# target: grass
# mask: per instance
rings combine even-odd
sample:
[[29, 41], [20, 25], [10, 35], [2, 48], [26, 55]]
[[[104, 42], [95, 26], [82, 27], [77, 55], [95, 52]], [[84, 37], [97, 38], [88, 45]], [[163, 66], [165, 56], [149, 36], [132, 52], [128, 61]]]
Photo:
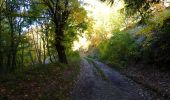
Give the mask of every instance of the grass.
[[104, 80], [108, 80], [108, 79], [104, 73], [99, 67], [93, 60], [94, 59], [88, 58], [86, 58], [88, 62], [94, 66], [95, 67], [97, 71]]
[[25, 70], [25, 71], [11, 73], [5, 74], [0, 76], [0, 100], [25, 100], [23, 99], [30, 100], [69, 100], [70, 91], [73, 85], [78, 74], [80, 69], [79, 67], [80, 63], [80, 59], [77, 59], [70, 62], [69, 61], [69, 65], [59, 64], [61, 63], [50, 64], [43, 66], [38, 66], [29, 70]]

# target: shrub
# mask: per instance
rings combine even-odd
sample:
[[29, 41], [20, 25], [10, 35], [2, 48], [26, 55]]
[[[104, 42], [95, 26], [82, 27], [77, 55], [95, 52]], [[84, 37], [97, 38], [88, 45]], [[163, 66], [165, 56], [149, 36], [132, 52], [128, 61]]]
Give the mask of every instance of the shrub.
[[123, 31], [122, 32], [118, 32], [114, 33], [112, 37], [111, 36], [110, 40], [107, 40], [101, 43], [98, 48], [99, 48], [100, 54], [100, 59], [110, 61], [108, 62], [113, 64], [113, 65], [121, 67], [125, 65], [129, 60], [130, 59], [136, 59], [136, 58], [139, 54], [138, 55], [137, 45], [135, 41], [131, 35], [130, 34]]

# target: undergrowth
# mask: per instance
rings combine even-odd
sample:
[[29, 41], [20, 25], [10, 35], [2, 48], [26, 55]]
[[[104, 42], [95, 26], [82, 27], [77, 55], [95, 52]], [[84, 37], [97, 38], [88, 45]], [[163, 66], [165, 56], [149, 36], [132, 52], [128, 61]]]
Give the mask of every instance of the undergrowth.
[[12, 73], [5, 74], [0, 76], [0, 100], [25, 100], [23, 99], [32, 100], [36, 100], [34, 99], [41, 100], [69, 100], [70, 92], [71, 89], [79, 72], [80, 68], [79, 69], [80, 62], [80, 58], [78, 55], [71, 60], [68, 65], [62, 64], [57, 62], [52, 64], [49, 64], [41, 66], [35, 66], [35, 67], [28, 70], [16, 71]]

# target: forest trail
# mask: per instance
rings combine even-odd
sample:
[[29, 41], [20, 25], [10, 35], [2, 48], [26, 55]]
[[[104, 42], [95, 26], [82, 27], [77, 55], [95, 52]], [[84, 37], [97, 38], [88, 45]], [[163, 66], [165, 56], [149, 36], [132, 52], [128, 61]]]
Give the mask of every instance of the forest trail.
[[93, 60], [93, 61], [103, 73], [107, 79], [104, 79], [100, 73], [94, 65], [94, 64], [89, 63], [86, 59], [83, 59], [82, 62], [81, 66], [80, 73], [77, 80], [72, 92], [71, 96], [71, 100], [151, 100], [153, 99], [151, 94], [146, 90], [136, 83], [120, 74], [120, 73], [110, 68], [106, 65], [100, 62], [96, 61]]

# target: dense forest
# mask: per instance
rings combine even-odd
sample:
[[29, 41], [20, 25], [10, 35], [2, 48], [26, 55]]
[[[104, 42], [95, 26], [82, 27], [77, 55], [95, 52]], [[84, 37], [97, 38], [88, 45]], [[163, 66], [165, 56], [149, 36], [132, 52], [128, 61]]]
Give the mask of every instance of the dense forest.
[[[112, 100], [170, 100], [170, 51], [170, 1], [166, 0], [0, 0], [0, 100], [20, 100], [24, 99], [33, 100]], [[111, 91], [112, 87], [103, 87], [102, 82], [109, 84], [113, 82], [112, 86], [118, 87]], [[95, 90], [96, 84], [101, 85], [96, 92]], [[127, 80], [131, 80], [129, 84], [125, 79], [119, 77], [125, 76]], [[133, 81], [136, 87], [128, 86]], [[102, 94], [103, 98], [98, 96], [98, 91]], [[104, 79], [99, 81], [97, 77]], [[122, 84], [122, 86], [117, 85], [117, 83]], [[142, 90], [141, 94], [137, 90]], [[127, 90], [120, 89], [122, 88], [127, 88]], [[103, 66], [105, 65], [110, 67], [108, 68]], [[99, 76], [95, 75], [96, 72]], [[114, 95], [108, 94], [113, 93]]]

